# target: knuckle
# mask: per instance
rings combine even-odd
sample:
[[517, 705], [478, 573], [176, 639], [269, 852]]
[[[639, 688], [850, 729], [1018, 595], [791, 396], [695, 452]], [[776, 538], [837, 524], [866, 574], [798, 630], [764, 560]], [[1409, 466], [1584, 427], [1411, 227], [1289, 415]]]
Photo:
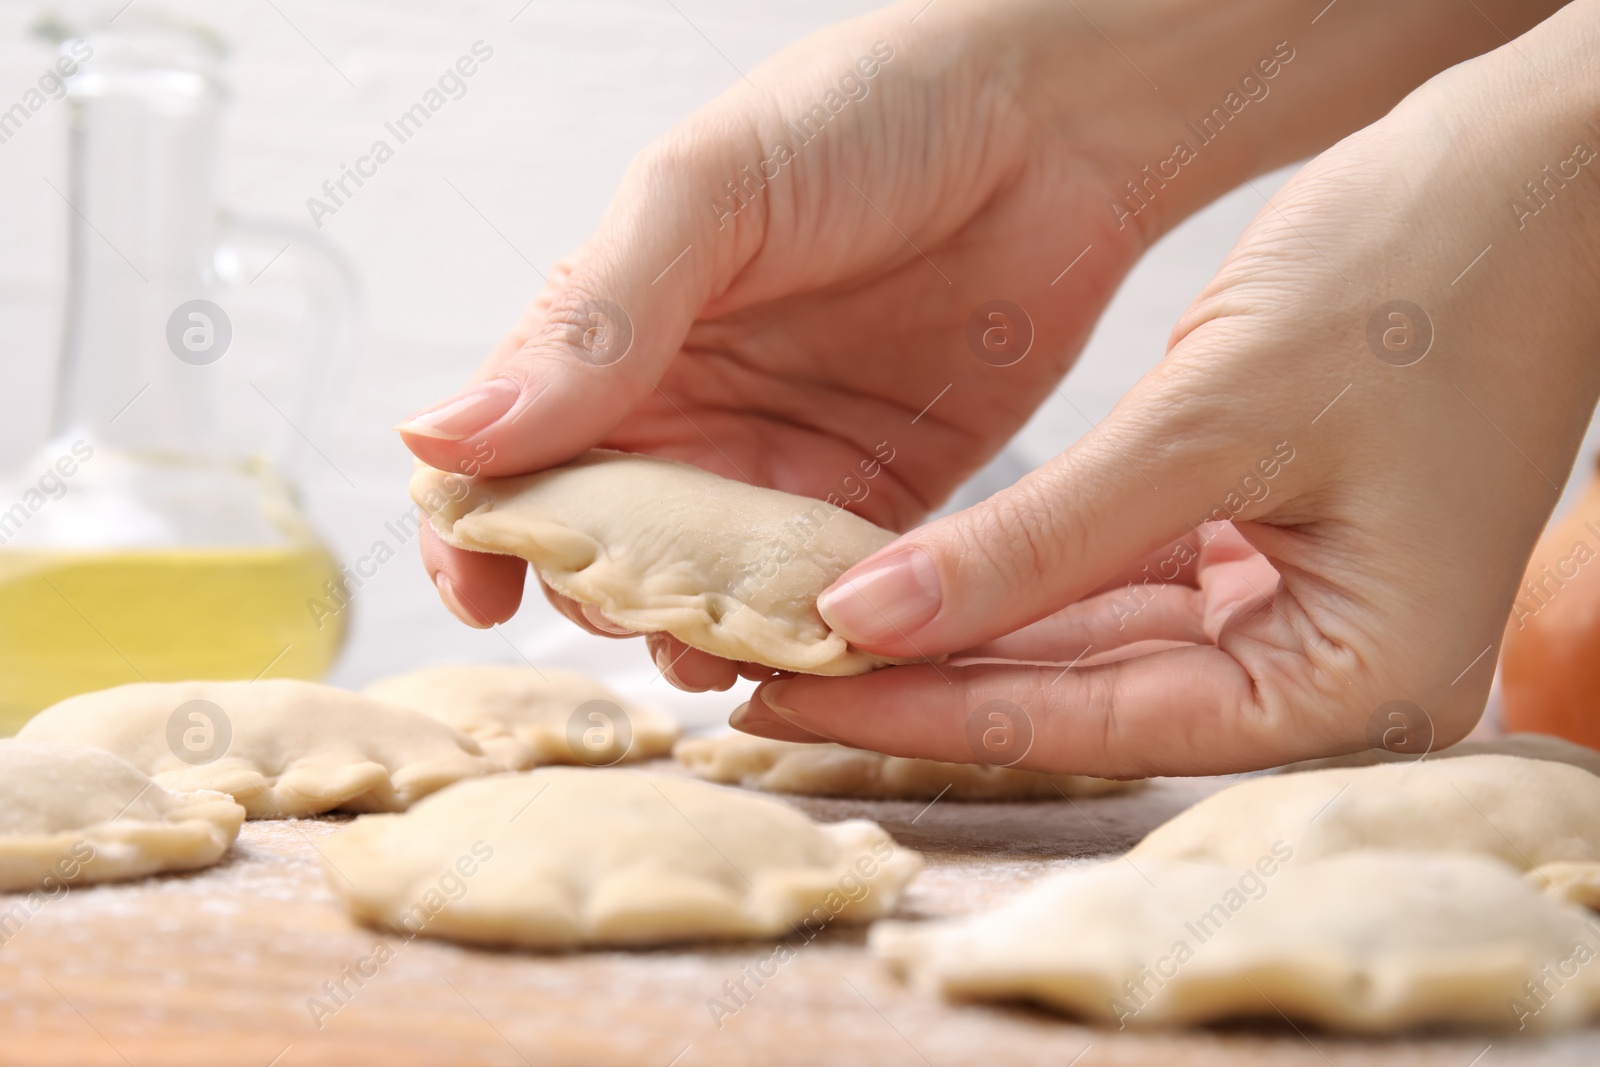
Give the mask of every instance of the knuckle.
[[1018, 700], [1034, 720], [1040, 741], [1033, 762], [1033, 769], [1054, 773], [1105, 775], [1125, 773], [1130, 769], [1143, 773], [1144, 746], [1131, 742], [1120, 728], [1119, 709], [1122, 704], [1118, 670], [1094, 667], [1071, 670], [1065, 678], [1050, 670], [1031, 672], [1027, 692], [1018, 692]]
[[[636, 154], [630, 163], [624, 181], [624, 186], [637, 195], [623, 202], [638, 206], [697, 191], [703, 196], [706, 191], [701, 187], [710, 179], [733, 176], [722, 172], [749, 158], [748, 147], [734, 131], [739, 124], [703, 113], [692, 117], [648, 144]], [[749, 136], [751, 143], [757, 146], [756, 158], [760, 158], [759, 141], [752, 132]]]
[[1062, 558], [1064, 543], [1080, 538], [1082, 531], [1074, 529], [1070, 514], [1053, 508], [1039, 493], [1023, 487], [1014, 487], [1003, 492], [973, 513], [973, 521], [963, 526], [960, 560], [977, 559], [986, 570], [998, 573], [1011, 582], [1025, 582], [1053, 570]]

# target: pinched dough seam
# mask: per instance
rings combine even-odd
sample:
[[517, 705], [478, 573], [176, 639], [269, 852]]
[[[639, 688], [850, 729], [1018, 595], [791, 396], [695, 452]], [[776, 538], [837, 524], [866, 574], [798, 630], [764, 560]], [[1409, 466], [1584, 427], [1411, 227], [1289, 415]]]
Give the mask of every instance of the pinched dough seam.
[[[839, 848], [839, 862], [825, 870], [791, 870], [758, 875], [752, 885], [745, 882], [730, 910], [719, 906], [708, 915], [685, 915], [668, 934], [644, 936], [632, 931], [642, 918], [651, 916], [667, 926], [675, 925], [658, 897], [643, 908], [625, 908], [598, 915], [589, 907], [596, 898], [610, 898], [614, 886], [626, 888], [637, 872], [601, 879], [591, 886], [574, 911], [551, 902], [546, 909], [529, 909], [532, 899], [526, 892], [510, 895], [471, 891], [430, 917], [426, 930], [430, 934], [477, 942], [517, 942], [552, 948], [574, 947], [582, 944], [624, 946], [679, 940], [728, 940], [787, 934], [809, 918], [818, 924], [867, 921], [893, 912], [906, 885], [922, 867], [920, 856], [897, 845], [875, 824], [860, 819], [819, 827]], [[341, 878], [334, 881], [357, 920], [378, 923], [400, 921], [426, 891], [434, 888], [434, 881], [425, 874], [403, 882], [389, 881], [379, 893], [365, 893]], [[859, 900], [849, 900], [842, 883], [854, 877], [867, 889]], [[877, 868], [870, 877], [862, 876], [856, 864], [862, 857], [873, 857]], [[836, 913], [827, 909], [824, 901], [834, 892], [845, 902]], [[877, 859], [872, 848], [882, 842], [893, 850], [888, 859]], [[381, 835], [354, 847], [370, 849], [380, 846]], [[354, 859], [348, 852], [337, 860], [325, 855], [328, 864]], [[632, 899], [634, 893], [617, 892], [619, 898]]]
[[167, 789], [177, 791], [205, 789], [226, 793], [245, 807], [249, 819], [293, 818], [339, 810], [361, 813], [401, 812], [425, 797], [457, 781], [499, 770], [486, 756], [468, 756], [484, 765], [460, 772], [413, 765], [394, 770], [376, 761], [351, 762], [331, 768], [298, 761], [276, 774], [266, 774], [254, 769], [241, 769], [220, 780], [201, 771], [188, 769], [158, 773], [153, 780]]
[[[487, 757], [509, 770], [528, 770], [539, 766], [586, 764], [572, 755], [565, 730], [558, 730], [547, 726], [506, 728], [487, 725], [483, 727], [466, 726], [461, 728], [477, 741]], [[646, 721], [643, 730], [636, 709], [626, 709], [629, 713], [633, 733], [629, 749], [617, 762], [622, 763], [643, 761], [668, 755], [679, 736], [675, 723], [669, 732], [662, 723]]]
[[[618, 596], [619, 585], [606, 569], [600, 581], [588, 573], [609, 563], [602, 557], [581, 572], [540, 571], [548, 583], [571, 598], [594, 605], [616, 623], [643, 632], [670, 631], [686, 643], [728, 659], [774, 661], [789, 665], [788, 669], [834, 674], [858, 673], [861, 667], [886, 661], [851, 650], [844, 640], [830, 631], [822, 640], [805, 640], [780, 633], [773, 621], [741, 603], [711, 592], [681, 599], [688, 603], [664, 606], [645, 605]], [[754, 616], [759, 625], [742, 631], [735, 623], [746, 615]]]
[[1528, 882], [1550, 897], [1593, 910], [1600, 910], [1600, 861], [1581, 861], [1561, 860], [1544, 863], [1526, 872], [1525, 877]]
[[[463, 513], [447, 507], [431, 516], [432, 525], [446, 543], [463, 550], [501, 552], [527, 556], [545, 582], [567, 597], [599, 608], [611, 621], [639, 632], [670, 632], [689, 645], [724, 658], [782, 664], [782, 668], [826, 675], [851, 675], [881, 664], [904, 662], [853, 651], [843, 639], [830, 631], [822, 641], [809, 641], [779, 634], [776, 622], [733, 599], [731, 609], [720, 602], [714, 612], [709, 605], [714, 592], [676, 597], [680, 604], [663, 607], [639, 603], [631, 597], [638, 580], [628, 575], [620, 575], [601, 545], [580, 531], [559, 527], [568, 534], [591, 542], [593, 558], [577, 571], [565, 566], [563, 554], [540, 543], [536, 530], [523, 531], [529, 538], [514, 545], [509, 539], [477, 535], [468, 519], [494, 512], [493, 501], [486, 501]], [[735, 636], [722, 620], [732, 619], [748, 611], [763, 623], [755, 632]]]
[[0, 892], [37, 886], [49, 875], [60, 877], [57, 866], [78, 844], [87, 844], [93, 851], [92, 858], [83, 863], [77, 875], [62, 881], [87, 883], [127, 879], [166, 870], [191, 870], [212, 865], [223, 855], [235, 839], [244, 814], [231, 799], [203, 800], [174, 811], [183, 817], [159, 821], [133, 820], [94, 824], [77, 831], [0, 838]]
[[1116, 781], [1085, 776], [1053, 775], [1030, 779], [1027, 790], [1008, 789], [1005, 768], [952, 768], [952, 787], [910, 788], [917, 783], [903, 781], [921, 761], [853, 752], [824, 755], [810, 752], [730, 751], [719, 745], [716, 738], [690, 738], [674, 748], [674, 756], [699, 777], [724, 784], [737, 784], [744, 788], [801, 795], [842, 796], [881, 799], [917, 799], [937, 792], [951, 799], [1007, 800], [1099, 796], [1135, 790], [1143, 786], [1142, 781]]
[[[1273, 1005], [1294, 1018], [1311, 1020], [1325, 1026], [1381, 1031], [1450, 1019], [1477, 1023], [1506, 1010], [1506, 999], [1525, 995], [1523, 980], [1536, 977], [1547, 962], [1509, 945], [1486, 960], [1483, 949], [1442, 950], [1424, 962], [1401, 958], [1362, 966], [1337, 953], [1244, 961], [1196, 957], [1125, 1021], [1139, 1027], [1182, 1025], [1234, 1015], [1219, 1006], [1238, 1006], [1241, 1014], [1259, 990], [1270, 990]], [[1115, 1000], [1127, 1000], [1127, 991], [1098, 968], [1030, 975], [998, 962], [990, 972], [965, 960], [960, 975], [943, 971], [944, 958], [963, 952], [960, 937], [949, 943], [921, 943], [929, 936], [911, 923], [883, 923], [872, 928], [872, 951], [886, 957], [922, 991], [961, 999], [1030, 998], [1103, 1023], [1120, 1021], [1107, 1007]], [[1529, 1025], [1559, 1026], [1581, 1021], [1600, 1006], [1600, 974], [1571, 979], [1543, 1011], [1529, 1018]], [[1262, 1015], [1274, 1013], [1263, 1003]]]

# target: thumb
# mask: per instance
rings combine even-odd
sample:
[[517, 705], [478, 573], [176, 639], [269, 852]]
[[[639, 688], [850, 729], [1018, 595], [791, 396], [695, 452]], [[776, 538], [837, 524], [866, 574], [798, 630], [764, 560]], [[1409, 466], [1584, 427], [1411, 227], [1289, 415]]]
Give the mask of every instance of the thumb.
[[1190, 390], [1153, 384], [1147, 378], [1103, 424], [1059, 457], [986, 501], [913, 531], [850, 569], [819, 598], [818, 609], [831, 627], [856, 646], [881, 655], [923, 658], [965, 650], [1015, 631], [1095, 591], [1111, 576], [1169, 543], [1176, 558], [1150, 562], [1132, 582], [1171, 580], [1194, 558], [1193, 538], [1184, 538], [1205, 520], [1250, 520], [1265, 512], [1266, 494], [1251, 487], [1277, 476], [1294, 451], [1286, 441], [1278, 452], [1269, 430], [1237, 427], [1230, 434], [1217, 426], [1227, 415]]
[[707, 206], [735, 146], [733, 136], [693, 137], [679, 133], [645, 151], [635, 160], [595, 234], [569, 260], [554, 267], [541, 294], [529, 305], [517, 327], [495, 347], [466, 390], [418, 414], [396, 428], [407, 446], [423, 462], [444, 470], [496, 474], [526, 473], [563, 462], [597, 443], [651, 393], [719, 281], [718, 272], [729, 273], [760, 244], [759, 212], [742, 212], [731, 218]]

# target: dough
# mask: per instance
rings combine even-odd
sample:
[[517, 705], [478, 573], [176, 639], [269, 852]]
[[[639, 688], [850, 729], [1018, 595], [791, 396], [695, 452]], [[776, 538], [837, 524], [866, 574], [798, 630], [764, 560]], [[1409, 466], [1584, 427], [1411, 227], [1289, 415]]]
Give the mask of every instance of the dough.
[[42, 890], [53, 893], [66, 884], [128, 879], [164, 871], [189, 870], [214, 865], [236, 838], [246, 812], [226, 795], [214, 792], [168, 792], [128, 763], [100, 749], [71, 745], [0, 740], [0, 892]]
[[470, 738], [424, 714], [335, 688], [297, 680], [137, 683], [71, 697], [38, 714], [17, 734], [20, 739], [92, 745], [125, 759], [165, 788], [181, 791], [210, 789], [229, 794], [244, 806], [250, 818], [300, 817], [337, 809], [358, 812], [402, 810], [424, 796], [459, 779], [497, 770]]
[[701, 778], [766, 791], [825, 796], [897, 799], [931, 799], [938, 796], [959, 800], [1015, 800], [1077, 798], [1125, 791], [1141, 787], [1142, 781], [1117, 781], [1077, 775], [1054, 775], [1010, 768], [894, 757], [833, 744], [803, 744], [766, 739], [732, 731], [718, 736], [686, 739], [673, 748], [675, 758]]
[[1294, 1019], [1340, 1029], [1382, 1033], [1420, 1024], [1545, 1028], [1578, 1024], [1600, 1008], [1600, 922], [1574, 906], [1541, 895], [1504, 863], [1484, 856], [1358, 850], [1316, 862], [1291, 861], [1258, 870], [1145, 857], [1134, 865], [1120, 860], [1054, 875], [997, 911], [957, 920], [926, 924], [880, 923], [871, 931], [870, 946], [924, 989], [963, 999], [1024, 999], [1119, 1027], [1182, 1025], [1245, 1016]]
[[1537, 867], [1526, 876], [1530, 882], [1550, 895], [1593, 910], [1600, 910], [1600, 863], [1568, 862], [1553, 862]]
[[[1152, 831], [1129, 854], [1138, 862], [1144, 857], [1215, 862], [1234, 868], [1248, 867], [1278, 846], [1291, 849], [1298, 865], [1366, 847], [1484, 853], [1525, 871], [1556, 862], [1591, 864], [1600, 863], [1600, 777], [1566, 764], [1507, 755], [1485, 754], [1418, 762], [1318, 770], [1248, 779], [1212, 795]], [[1534, 882], [1560, 896], [1562, 885], [1535, 872]]]
[[1288, 773], [1337, 767], [1354, 767], [1385, 763], [1405, 763], [1483, 754], [1502, 754], [1567, 763], [1600, 775], [1600, 751], [1554, 736], [1529, 732], [1512, 734], [1490, 740], [1464, 741], [1425, 755], [1397, 753], [1384, 749], [1371, 749], [1342, 756], [1305, 761], [1281, 768], [1281, 772]]
[[359, 922], [388, 924], [403, 934], [549, 949], [588, 945], [646, 945], [693, 940], [770, 937], [820, 928], [832, 921], [857, 922], [889, 914], [922, 862], [919, 855], [896, 845], [876, 824], [857, 820], [821, 826], [783, 802], [709, 784], [615, 769], [543, 768], [526, 774], [504, 775], [461, 783], [428, 799], [404, 815], [367, 816], [326, 841], [322, 848], [329, 882]]
[[527, 476], [470, 480], [419, 465], [409, 490], [444, 542], [462, 549], [516, 555], [532, 562], [547, 585], [574, 600], [597, 607], [608, 619], [639, 632], [666, 632], [691, 646], [724, 658], [812, 674], [851, 676], [892, 661], [853, 650], [820, 618], [815, 599], [847, 568], [894, 540], [896, 535], [828, 503], [729, 480], [689, 465], [656, 457], [596, 450], [560, 467]]
[[681, 730], [674, 718], [654, 708], [623, 703], [620, 697], [599, 682], [573, 672], [525, 666], [452, 664], [429, 667], [379, 680], [363, 690], [367, 696], [427, 713], [476, 739], [487, 756], [505, 770], [520, 770], [551, 763], [573, 763], [604, 766], [624, 761], [647, 760], [667, 755]]

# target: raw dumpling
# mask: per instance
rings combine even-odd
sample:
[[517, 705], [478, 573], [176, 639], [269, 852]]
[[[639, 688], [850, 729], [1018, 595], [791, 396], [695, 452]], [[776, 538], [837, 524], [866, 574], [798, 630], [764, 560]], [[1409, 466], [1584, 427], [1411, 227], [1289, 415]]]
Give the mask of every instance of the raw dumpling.
[[1570, 862], [1555, 862], [1542, 865], [1527, 875], [1530, 881], [1550, 895], [1593, 910], [1600, 910], [1600, 863]]
[[554, 763], [605, 766], [624, 761], [645, 760], [667, 755], [681, 730], [675, 719], [654, 708], [627, 703], [599, 682], [573, 672], [527, 666], [454, 664], [429, 667], [378, 680], [362, 691], [369, 697], [427, 713], [476, 739], [486, 755], [507, 771]]
[[18, 734], [20, 739], [88, 745], [114, 753], [171, 790], [213, 789], [233, 796], [253, 818], [299, 817], [334, 810], [367, 812], [403, 810], [424, 796], [459, 779], [498, 771], [471, 738], [424, 714], [335, 688], [297, 680], [137, 683], [68, 698], [36, 715]]
[[1581, 909], [1544, 896], [1502, 862], [1483, 856], [1357, 850], [1317, 862], [1293, 861], [1247, 868], [1146, 858], [1071, 870], [1051, 877], [999, 910], [963, 919], [928, 924], [880, 923], [871, 930], [870, 946], [924, 989], [960, 999], [1024, 999], [1121, 1028], [1191, 1024], [1244, 1016], [1298, 1019], [1337, 1029], [1382, 1032], [1435, 1022], [1508, 1028], [1572, 1026], [1600, 1008], [1600, 925]]
[[409, 490], [444, 542], [462, 549], [519, 556], [531, 562], [548, 585], [571, 599], [597, 607], [608, 619], [638, 632], [666, 632], [691, 646], [724, 658], [812, 674], [851, 676], [893, 661], [856, 651], [828, 627], [816, 609], [816, 598], [849, 567], [894, 540], [896, 535], [831, 504], [726, 479], [689, 465], [656, 457], [596, 450], [560, 467], [521, 477], [467, 479], [418, 465]]
[[1298, 861], [1307, 862], [1362, 848], [1388, 848], [1488, 854], [1532, 874], [1535, 883], [1560, 896], [1562, 886], [1535, 869], [1556, 862], [1591, 864], [1600, 862], [1600, 777], [1568, 764], [1504, 755], [1475, 755], [1410, 763], [1327, 769], [1249, 779], [1208, 797], [1155, 829], [1129, 853], [1137, 862], [1145, 857], [1222, 863], [1231, 867], [1248, 867], [1279, 844], [1291, 846]]
[[1600, 775], [1600, 751], [1555, 736], [1528, 732], [1512, 734], [1497, 738], [1463, 742], [1424, 755], [1403, 753], [1377, 748], [1341, 756], [1300, 762], [1280, 769], [1286, 773], [1340, 767], [1366, 766], [1381, 763], [1403, 763], [1452, 758], [1470, 755], [1501, 754], [1566, 763]]
[[780, 801], [689, 780], [618, 770], [548, 768], [460, 783], [402, 815], [366, 816], [326, 841], [321, 849], [329, 882], [359, 922], [388, 924], [398, 931], [472, 942], [554, 949], [586, 945], [646, 945], [693, 940], [769, 937], [839, 921], [858, 922], [889, 914], [922, 862], [918, 854], [897, 846], [875, 823], [857, 820], [822, 826]]
[[1138, 781], [1117, 781], [1077, 775], [1057, 775], [978, 764], [960, 764], [889, 756], [834, 744], [804, 744], [772, 740], [735, 732], [712, 737], [685, 739], [672, 750], [676, 759], [702, 779], [768, 791], [822, 796], [906, 799], [1011, 800], [1077, 798], [1126, 791], [1143, 785]]
[[67, 884], [129, 879], [164, 871], [189, 870], [214, 865], [236, 838], [246, 812], [228, 796], [211, 791], [170, 793], [131, 765], [102, 750], [82, 746], [9, 740], [0, 742], [0, 892], [39, 890], [54, 893]]

